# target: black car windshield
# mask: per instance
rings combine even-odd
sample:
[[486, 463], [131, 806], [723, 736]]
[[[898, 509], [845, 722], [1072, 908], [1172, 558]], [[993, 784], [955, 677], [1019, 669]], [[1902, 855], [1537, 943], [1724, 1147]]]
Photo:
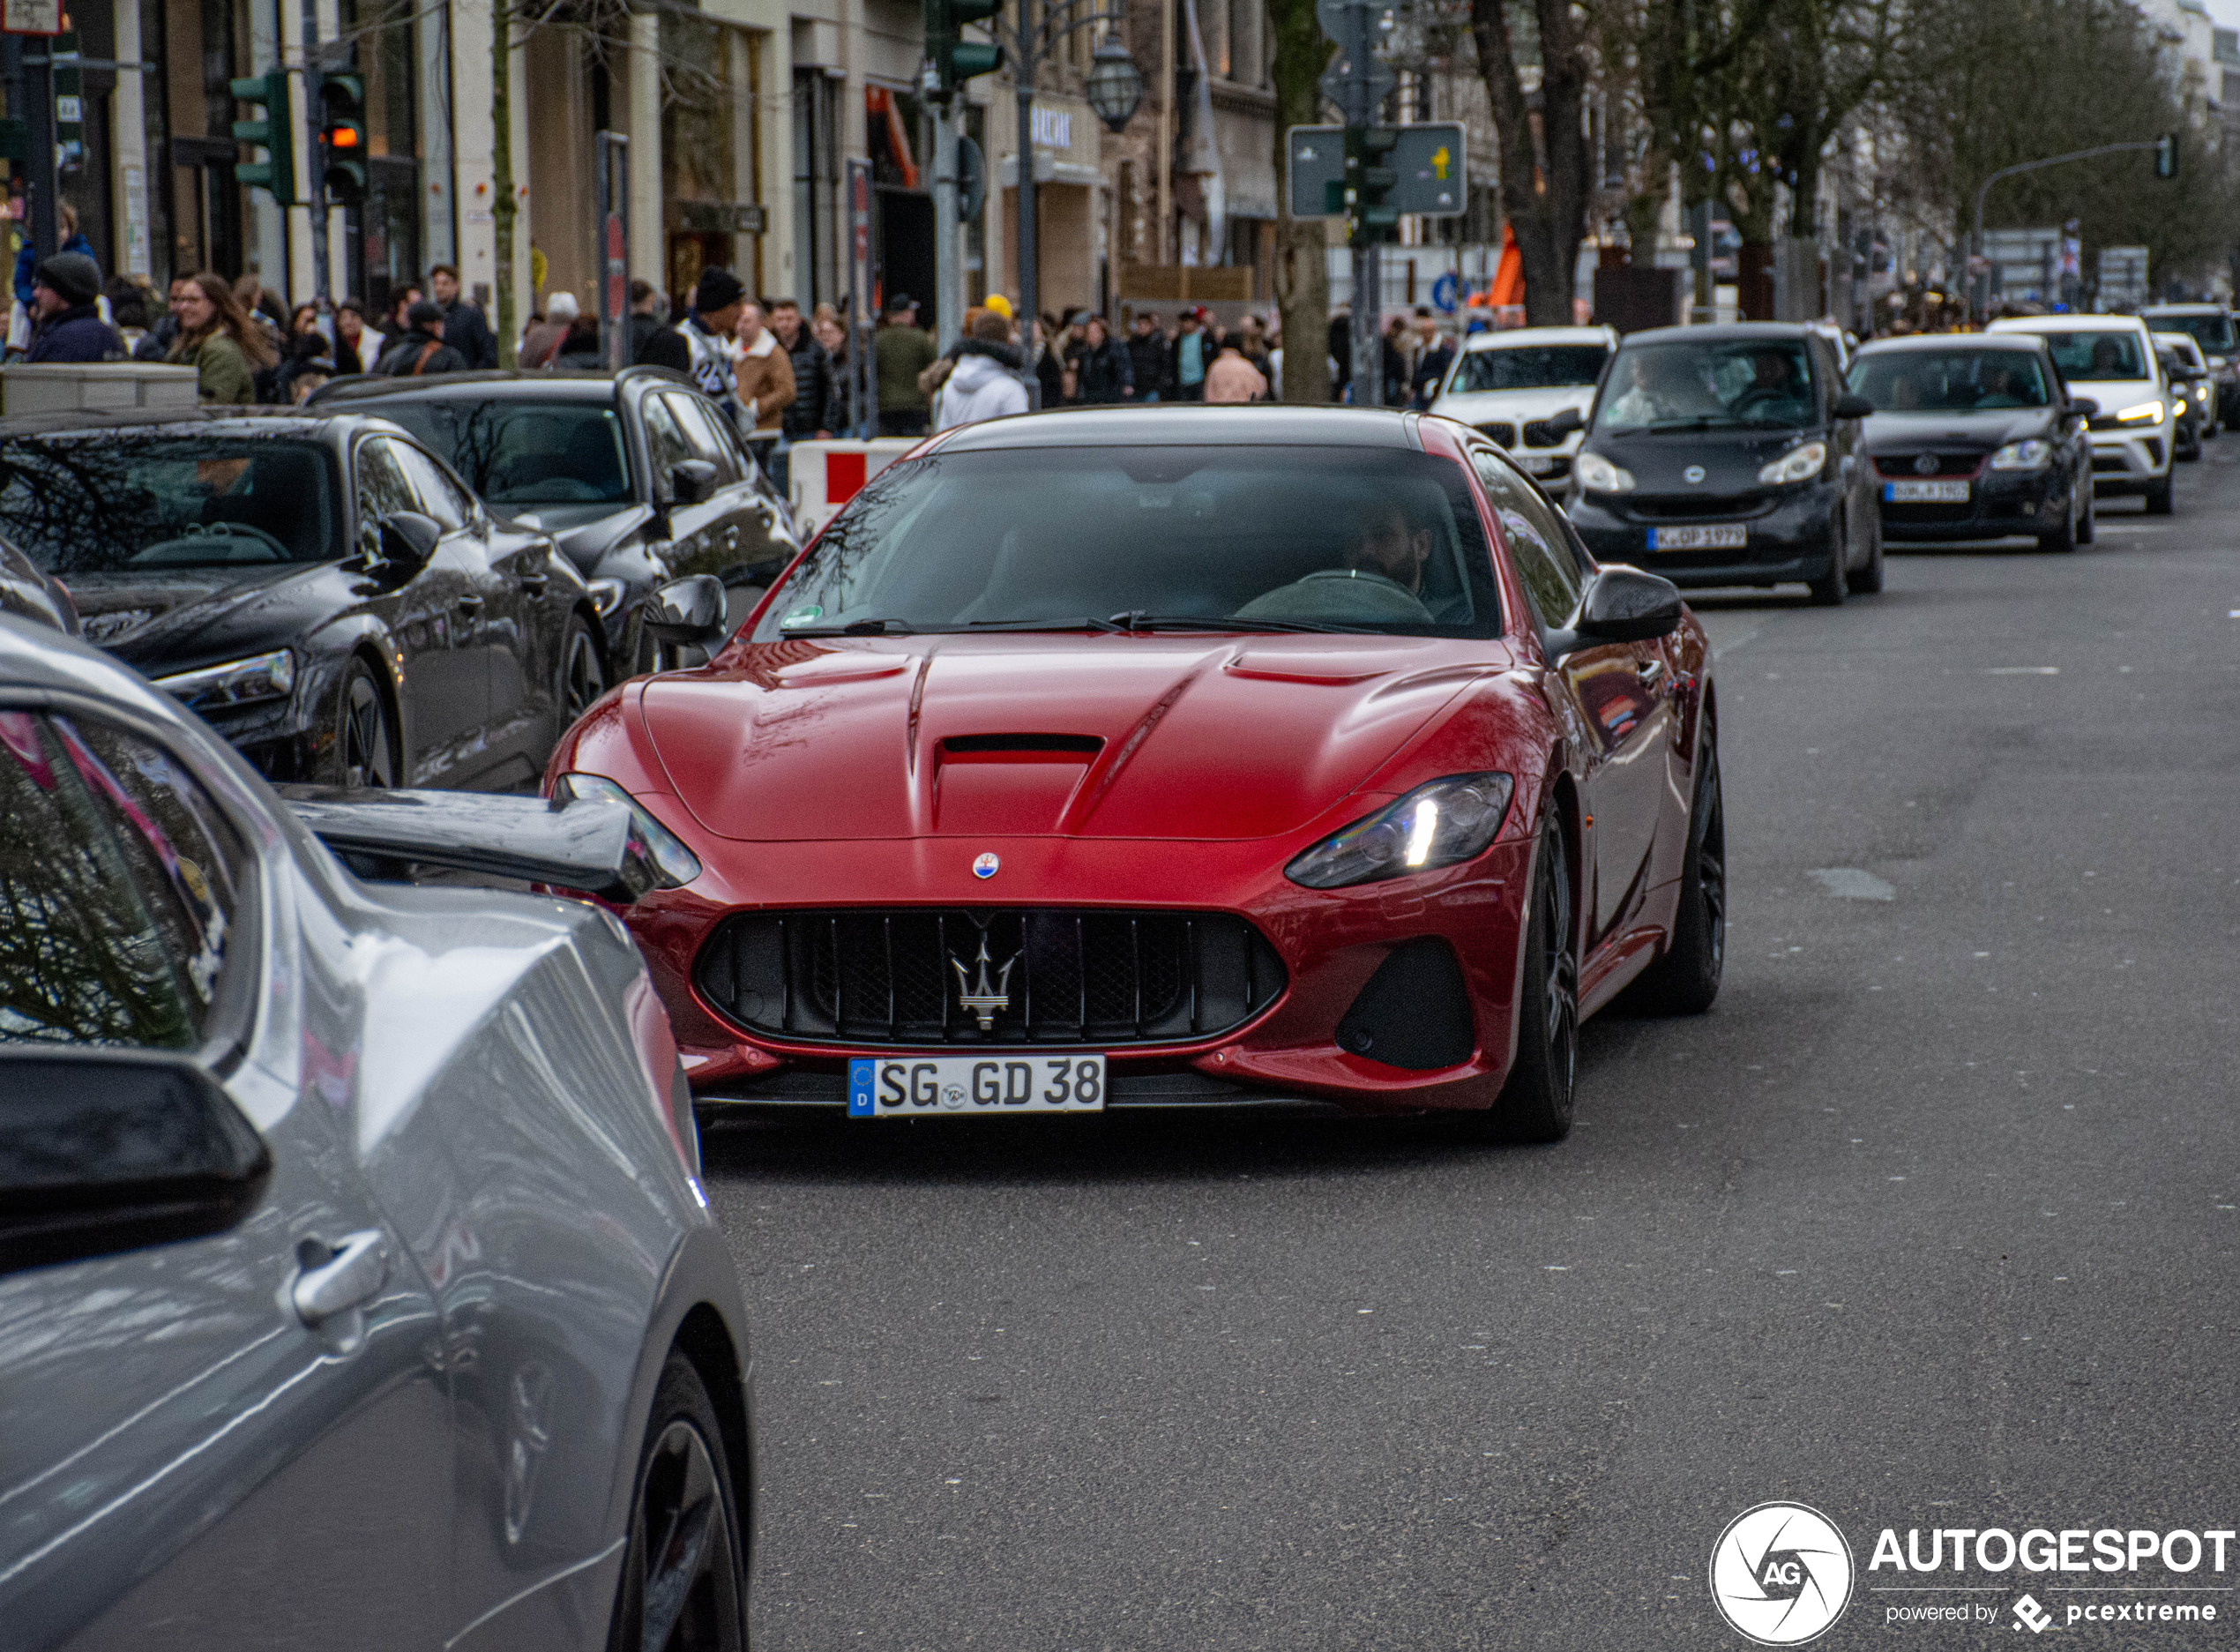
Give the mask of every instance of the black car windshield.
[[1796, 339], [1729, 339], [1717, 340], [1661, 342], [1622, 348], [1612, 366], [1595, 414], [1594, 428], [1599, 433], [1627, 433], [1659, 430], [1796, 427], [1811, 422], [1816, 414], [1808, 347]]
[[1604, 346], [1591, 345], [1501, 346], [1465, 352], [1447, 388], [1450, 392], [1472, 392], [1594, 386], [1609, 355]]
[[44, 570], [62, 575], [190, 566], [246, 566], [328, 561], [342, 554], [338, 468], [325, 446], [310, 440], [123, 432], [0, 439], [0, 530]]
[[2191, 336], [2204, 352], [2214, 355], [2233, 355], [2240, 340], [2236, 338], [2235, 322], [2229, 315], [2220, 313], [2197, 313], [2175, 315], [2152, 315], [2144, 318], [2153, 331], [2169, 333], [2183, 332]]
[[798, 572], [776, 592], [754, 639], [828, 633], [847, 626], [922, 632], [1083, 627], [1341, 631], [1464, 637], [1497, 636], [1501, 619], [1488, 549], [1461, 467], [1448, 460], [1394, 449], [1200, 445], [1035, 448], [935, 454], [885, 471], [824, 532]]
[[2127, 328], [2117, 330], [2081, 330], [2050, 333], [2043, 335], [2051, 351], [2057, 370], [2065, 381], [2117, 381], [2149, 378], [2139, 333]]
[[2039, 356], [2030, 350], [1977, 348], [1868, 351], [1855, 362], [1848, 375], [1851, 391], [1870, 401], [1878, 412], [1922, 412], [1943, 414], [2045, 407], [2051, 398]]
[[444, 460], [491, 505], [500, 507], [536, 505], [628, 503], [632, 497], [620, 422], [611, 405], [588, 401], [495, 398], [484, 400], [443, 395], [422, 400], [384, 396], [366, 408], [404, 426]]

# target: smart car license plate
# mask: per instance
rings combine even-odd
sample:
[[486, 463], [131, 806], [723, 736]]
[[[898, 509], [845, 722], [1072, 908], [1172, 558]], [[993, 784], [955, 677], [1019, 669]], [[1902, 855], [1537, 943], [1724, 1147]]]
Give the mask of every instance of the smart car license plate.
[[1970, 496], [1970, 482], [1964, 480], [1953, 481], [1900, 481], [1885, 482], [1883, 490], [1884, 500], [1893, 503], [1966, 503]]
[[1747, 543], [1747, 527], [1743, 523], [1655, 527], [1650, 530], [1650, 548], [1654, 550], [1685, 550], [1743, 548]]
[[974, 1114], [1074, 1113], [1103, 1110], [1106, 1093], [1105, 1058], [1100, 1055], [1054, 1057], [974, 1056], [909, 1056], [849, 1059], [847, 1112], [851, 1118], [895, 1118]]

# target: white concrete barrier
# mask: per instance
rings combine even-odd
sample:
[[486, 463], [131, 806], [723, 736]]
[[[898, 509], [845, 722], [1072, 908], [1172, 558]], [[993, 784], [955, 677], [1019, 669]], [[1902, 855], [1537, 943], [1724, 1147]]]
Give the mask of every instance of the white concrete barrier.
[[0, 415], [84, 410], [190, 409], [198, 405], [198, 374], [191, 367], [142, 363], [12, 364], [0, 369]]
[[918, 444], [918, 438], [880, 438], [872, 440], [816, 439], [795, 443], [789, 451], [789, 482], [795, 520], [805, 536], [815, 534], [877, 474]]

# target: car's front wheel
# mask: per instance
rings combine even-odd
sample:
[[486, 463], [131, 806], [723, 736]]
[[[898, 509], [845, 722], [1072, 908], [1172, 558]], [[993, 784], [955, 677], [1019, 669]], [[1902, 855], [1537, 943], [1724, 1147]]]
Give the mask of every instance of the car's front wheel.
[[605, 691], [605, 671], [598, 643], [588, 622], [579, 614], [571, 616], [563, 640], [559, 694], [563, 730], [573, 724]]
[[2163, 475], [2149, 483], [2145, 492], [2145, 509], [2147, 515], [2164, 516], [2172, 514], [2174, 507], [2174, 478], [2168, 471]]
[[394, 788], [399, 782], [399, 764], [397, 738], [386, 699], [371, 667], [362, 658], [354, 656], [345, 669], [339, 694], [334, 742], [336, 781], [344, 787]]
[[1531, 893], [1517, 1013], [1517, 1052], [1505, 1088], [1489, 1112], [1475, 1119], [1479, 1135], [1505, 1141], [1542, 1143], [1563, 1140], [1572, 1123], [1578, 1046], [1578, 958], [1566, 842], [1560, 820], [1552, 811], [1542, 830]]
[[1706, 728], [1701, 735], [1689, 832], [1674, 928], [1669, 949], [1638, 978], [1630, 994], [1635, 1005], [1649, 1013], [1700, 1014], [1715, 1002], [1722, 975], [1727, 905], [1726, 858], [1723, 824], [1723, 799], [1716, 750]]
[[1845, 564], [1848, 555], [1848, 527], [1847, 520], [1840, 517], [1833, 524], [1829, 538], [1829, 560], [1826, 573], [1808, 584], [1812, 603], [1820, 606], [1840, 606], [1844, 602], [1848, 588], [1848, 577]]
[[742, 1536], [720, 1423], [697, 1370], [681, 1352], [670, 1353], [657, 1386], [633, 1492], [622, 1578], [609, 1639], [609, 1652], [743, 1652], [746, 1643]]
[[1846, 576], [1848, 589], [1851, 594], [1870, 594], [1881, 592], [1884, 587], [1885, 563], [1885, 541], [1879, 508], [1871, 515], [1870, 548], [1866, 560], [1859, 570]]

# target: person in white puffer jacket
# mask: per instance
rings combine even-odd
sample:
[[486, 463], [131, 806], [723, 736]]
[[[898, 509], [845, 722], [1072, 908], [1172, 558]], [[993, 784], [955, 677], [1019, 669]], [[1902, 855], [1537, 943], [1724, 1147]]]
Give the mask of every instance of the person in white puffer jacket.
[[932, 426], [937, 431], [974, 422], [1028, 412], [1029, 407], [1026, 388], [1016, 376], [1021, 358], [1009, 341], [1010, 324], [1000, 315], [986, 312], [974, 320], [971, 336], [959, 343], [957, 364], [940, 390]]

